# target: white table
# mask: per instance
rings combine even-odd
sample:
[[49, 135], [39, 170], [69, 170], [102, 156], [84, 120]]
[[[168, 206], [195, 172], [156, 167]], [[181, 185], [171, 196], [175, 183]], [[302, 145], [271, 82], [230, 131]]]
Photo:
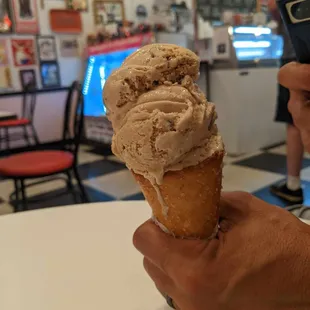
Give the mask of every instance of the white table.
[[136, 228], [150, 217], [151, 211], [146, 202], [114, 202], [56, 208], [10, 215], [0, 217], [0, 309], [7, 310], [159, 310], [166, 310], [170, 309], [144, 271], [142, 264], [142, 257], [134, 248], [132, 244], [132, 235]]
[[0, 121], [10, 120], [12, 119], [16, 119], [17, 117], [18, 116], [14, 113], [6, 111], [0, 111]]

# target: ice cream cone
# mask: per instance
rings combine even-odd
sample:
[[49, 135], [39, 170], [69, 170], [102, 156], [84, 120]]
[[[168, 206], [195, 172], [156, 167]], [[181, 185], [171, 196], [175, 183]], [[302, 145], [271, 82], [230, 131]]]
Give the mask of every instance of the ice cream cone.
[[219, 204], [222, 185], [222, 169], [224, 152], [217, 152], [211, 157], [196, 166], [187, 167], [180, 171], [169, 171], [164, 176], [162, 184], [153, 186], [149, 180], [140, 175], [133, 173], [153, 211], [154, 219], [161, 228], [176, 237], [204, 239], [212, 237], [216, 233], [219, 214]]

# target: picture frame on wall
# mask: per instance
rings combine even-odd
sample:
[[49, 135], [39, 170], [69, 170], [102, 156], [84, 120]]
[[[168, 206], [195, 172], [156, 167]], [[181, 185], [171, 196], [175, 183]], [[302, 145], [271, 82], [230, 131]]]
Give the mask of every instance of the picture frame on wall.
[[72, 10], [74, 10], [84, 12], [88, 11], [88, 0], [66, 0], [66, 3], [67, 9]]
[[25, 34], [38, 34], [39, 32], [38, 13], [36, 0], [10, 0], [12, 3], [13, 12], [15, 23], [15, 31], [16, 33]]
[[60, 53], [61, 57], [66, 58], [79, 57], [80, 55], [79, 46], [79, 42], [78, 37], [74, 36], [70, 37], [61, 37], [60, 40]]
[[10, 6], [9, 0], [0, 0], [0, 34], [3, 33], [3, 34], [7, 33], [11, 33], [13, 29], [13, 25], [12, 14]]
[[111, 25], [116, 24], [122, 22], [124, 22], [125, 18], [124, 6], [123, 1], [115, 0], [94, 0], [93, 5], [94, 16], [94, 20], [96, 25]]
[[41, 62], [40, 67], [40, 71], [42, 83], [43, 88], [54, 88], [59, 87], [61, 86], [60, 73], [58, 62], [54, 61], [50, 61], [52, 62]]
[[6, 39], [0, 39], [0, 66], [8, 65], [9, 64], [8, 61], [8, 53], [7, 46], [8, 40]]
[[13, 55], [14, 65], [17, 67], [36, 65], [37, 61], [36, 60], [36, 55], [35, 40], [33, 39], [23, 39], [17, 38], [19, 39], [11, 39], [11, 46]]
[[20, 77], [20, 81], [22, 89], [24, 89], [27, 87], [32, 88], [30, 89], [35, 89], [37, 88], [37, 84], [36, 73], [34, 69], [25, 69], [19, 71]]
[[38, 55], [40, 62], [45, 61], [56, 61], [57, 59], [57, 53], [55, 37], [51, 36], [38, 36], [37, 39], [37, 43]]
[[11, 71], [9, 66], [1, 66], [0, 69], [0, 93], [7, 92], [7, 91], [12, 89], [13, 88], [12, 83]]

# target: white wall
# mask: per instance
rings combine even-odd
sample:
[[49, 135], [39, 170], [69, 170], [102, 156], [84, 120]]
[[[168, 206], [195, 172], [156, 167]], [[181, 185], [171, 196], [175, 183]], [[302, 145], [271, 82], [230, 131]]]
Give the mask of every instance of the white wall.
[[[64, 107], [66, 95], [65, 91], [59, 92], [38, 94], [37, 106], [35, 116], [35, 124], [41, 142], [55, 141], [61, 138], [63, 121]], [[40, 4], [41, 0], [37, 0], [40, 28], [41, 35], [54, 35], [56, 39], [57, 49], [62, 81], [62, 86], [66, 86], [70, 85], [72, 81], [80, 78], [82, 79], [84, 68], [84, 61], [81, 50], [81, 56], [77, 58], [60, 58], [59, 42], [60, 34], [55, 34], [51, 32], [49, 20], [49, 10], [57, 8], [61, 9], [65, 7], [65, 1], [55, 0], [44, 0], [45, 7], [42, 11]], [[88, 12], [82, 12], [81, 14], [83, 25], [83, 32], [78, 36], [80, 43], [80, 47], [83, 48], [87, 35], [95, 32], [94, 20], [92, 6], [92, 0], [89, 0], [89, 8]], [[154, 0], [124, 0], [125, 11], [127, 20], [135, 21], [136, 15], [136, 7], [140, 4], [145, 5], [150, 14], [151, 12]], [[16, 96], [12, 97], [4, 97], [0, 98], [0, 110], [11, 111], [20, 114], [21, 110], [22, 96]], [[12, 80], [16, 91], [21, 89], [19, 77], [19, 68], [13, 67], [13, 57], [10, 44], [8, 48]], [[33, 38], [35, 36], [7, 35], [0, 38], [10, 38], [14, 37], [27, 38]], [[39, 65], [21, 68], [34, 68], [37, 72], [37, 80], [40, 81]], [[192, 0], [187, 0], [190, 8]]]
[[[56, 39], [59, 67], [60, 65], [60, 70], [62, 86], [67, 86], [71, 84], [74, 79], [83, 79], [84, 69], [83, 48], [85, 45], [86, 38], [89, 33], [94, 33], [95, 31], [92, 0], [89, 0], [89, 7], [87, 12], [81, 12], [81, 15], [83, 27], [83, 32], [78, 36], [80, 45], [80, 58], [60, 58], [60, 47], [59, 40], [61, 36], [67, 36], [61, 34], [53, 33], [50, 28], [49, 13], [51, 9], [64, 9], [66, 6], [65, 1], [53, 0], [44, 0], [44, 10], [41, 9], [41, 0], [36, 0], [39, 14], [39, 22], [41, 35], [54, 35]], [[143, 4], [147, 9], [150, 15], [155, 0], [124, 0], [124, 5], [126, 17], [127, 20], [136, 21], [136, 8], [139, 4]], [[9, 59], [11, 66], [11, 77], [12, 75], [13, 88], [17, 90], [21, 90], [19, 74], [19, 68], [14, 67], [13, 62], [13, 58], [10, 44], [8, 44]], [[41, 88], [39, 66], [30, 66], [26, 69], [36, 69], [37, 73], [37, 78], [39, 86]], [[22, 37], [20, 38], [32, 37], [30, 36], [7, 35], [2, 38]], [[185, 0], [190, 8], [192, 5], [192, 0]], [[176, 2], [180, 2], [183, 0], [179, 0]], [[25, 69], [27, 68], [25, 67], [21, 69]]]
[[[94, 27], [92, 7], [90, 4], [89, 11], [81, 14], [83, 26], [83, 32], [78, 36], [80, 48], [80, 57], [76, 58], [64, 58], [60, 57], [60, 37], [71, 36], [70, 34], [66, 35], [54, 33], [50, 30], [49, 13], [51, 9], [61, 9], [65, 8], [65, 1], [53, 0], [44, 1], [45, 7], [42, 11], [40, 1], [41, 0], [37, 0], [37, 5], [39, 16], [40, 35], [51, 35], [55, 36], [57, 49], [58, 59], [60, 70], [62, 86], [69, 86], [72, 82], [72, 81], [82, 77], [82, 74], [84, 69], [83, 64], [84, 64], [82, 54], [85, 41], [87, 34], [94, 32]], [[37, 79], [40, 88], [41, 86], [40, 82], [39, 63], [35, 66], [31, 66], [16, 68], [13, 63], [13, 58], [10, 41], [8, 44], [9, 61], [11, 70], [11, 74], [14, 90], [21, 90], [19, 74], [19, 69], [35, 69], [37, 72]], [[34, 38], [34, 36], [26, 35], [5, 35], [0, 38]]]
[[[39, 138], [41, 143], [60, 140], [62, 136], [63, 127], [64, 111], [65, 103], [67, 92], [65, 91], [58, 91], [53, 93], [49, 92], [45, 93], [41, 93], [37, 95], [37, 102], [34, 119], [34, 125], [38, 133]], [[22, 96], [11, 96], [0, 98], [0, 110], [13, 112], [20, 116], [21, 116]], [[12, 142], [10, 146], [15, 147], [25, 146], [25, 141], [21, 140]], [[14, 129], [9, 132], [14, 134]]]

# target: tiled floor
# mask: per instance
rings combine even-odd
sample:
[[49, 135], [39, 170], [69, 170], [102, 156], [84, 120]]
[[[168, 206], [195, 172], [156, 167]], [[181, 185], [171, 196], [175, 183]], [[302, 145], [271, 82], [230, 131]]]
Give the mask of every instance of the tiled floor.
[[[271, 203], [281, 206], [286, 206], [284, 202], [274, 197], [270, 194], [268, 189], [271, 184], [285, 180], [285, 146], [280, 146], [266, 151], [257, 152], [254, 154], [247, 154], [238, 158], [226, 157], [224, 169], [223, 190], [228, 191], [241, 190], [251, 192], [257, 196]], [[119, 200], [139, 200], [144, 198], [139, 188], [131, 174], [126, 168], [118, 159], [106, 152], [105, 151], [103, 156], [101, 151], [87, 146], [82, 146], [79, 158], [79, 169], [81, 177], [84, 182], [87, 191], [92, 202]], [[74, 197], [66, 191], [66, 184], [63, 180], [58, 180], [27, 189], [27, 196], [41, 201], [29, 204], [31, 209], [43, 208], [55, 206], [70, 205], [75, 203]], [[13, 189], [12, 181], [2, 180], [0, 184], [0, 214], [4, 214], [11, 213], [13, 209], [9, 202], [9, 196]], [[305, 154], [302, 175], [306, 198], [306, 204], [310, 205], [310, 156]]]

